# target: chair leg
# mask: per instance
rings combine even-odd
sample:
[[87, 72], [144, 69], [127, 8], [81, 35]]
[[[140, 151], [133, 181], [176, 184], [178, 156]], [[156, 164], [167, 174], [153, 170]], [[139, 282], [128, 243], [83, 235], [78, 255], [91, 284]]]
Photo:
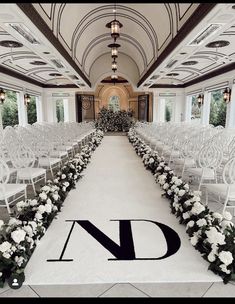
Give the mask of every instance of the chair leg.
[[9, 205], [8, 200], [9, 199], [5, 198], [5, 201], [8, 213], [9, 213], [10, 216], [11, 212]]
[[34, 183], [33, 179], [31, 179], [33, 189], [35, 196], [36, 194], [36, 192]]
[[206, 207], [208, 204], [208, 191], [206, 187]]

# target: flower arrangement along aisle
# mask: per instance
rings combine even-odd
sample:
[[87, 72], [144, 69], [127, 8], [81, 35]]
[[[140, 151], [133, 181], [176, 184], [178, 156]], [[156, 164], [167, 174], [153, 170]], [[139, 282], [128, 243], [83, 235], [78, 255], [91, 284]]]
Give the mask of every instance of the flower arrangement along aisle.
[[133, 117], [133, 113], [132, 111], [128, 111], [122, 110], [114, 112], [115, 111], [103, 107], [100, 111], [98, 115], [98, 119], [96, 121], [96, 128], [101, 130], [105, 132], [109, 131], [114, 132], [118, 132], [116, 131], [123, 132], [128, 132], [130, 128], [134, 125]]
[[220, 275], [225, 283], [235, 279], [235, 228], [232, 221], [232, 216], [229, 212], [225, 211], [222, 215], [216, 212], [211, 211], [201, 203], [200, 191], [190, 191], [189, 185], [180, 178], [175, 175], [174, 171], [169, 168], [163, 157], [160, 157], [156, 151], [154, 151], [139, 138], [134, 129], [130, 129], [128, 136], [129, 140], [132, 144], [136, 152], [142, 159], [145, 167], [154, 174], [156, 182], [159, 183], [163, 191], [163, 195], [170, 200], [170, 204], [171, 212], [178, 218], [180, 223], [186, 225], [186, 231], [189, 236], [191, 244], [201, 253], [202, 257], [210, 263], [208, 268], [216, 274]]
[[4, 287], [4, 282], [7, 280], [10, 287], [14, 288], [13, 283], [17, 283], [19, 288], [24, 280], [24, 270], [35, 248], [51, 223], [61, 208], [68, 192], [76, 186], [76, 182], [81, 178], [81, 173], [86, 167], [90, 160], [92, 152], [98, 147], [104, 135], [102, 131], [97, 130], [87, 145], [83, 146], [80, 153], [76, 154], [74, 158], [69, 159], [57, 173], [53, 181], [48, 180], [46, 184], [41, 188], [34, 199], [28, 199], [24, 201], [20, 201], [16, 205], [18, 211], [16, 217], [11, 217], [7, 224], [0, 220], [0, 287]]

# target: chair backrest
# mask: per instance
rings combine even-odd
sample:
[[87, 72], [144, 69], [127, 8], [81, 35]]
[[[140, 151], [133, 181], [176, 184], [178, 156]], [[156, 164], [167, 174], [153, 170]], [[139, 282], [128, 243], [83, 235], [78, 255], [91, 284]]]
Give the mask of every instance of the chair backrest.
[[215, 144], [213, 141], [209, 140], [203, 146], [199, 152], [198, 157], [198, 163], [201, 168], [211, 168], [215, 169], [219, 167], [222, 161], [223, 157], [223, 152], [222, 148]]
[[233, 157], [228, 160], [224, 166], [222, 177], [223, 177], [223, 182], [227, 184], [235, 184], [235, 157]]
[[6, 184], [8, 182], [10, 174], [9, 168], [5, 161], [2, 159], [0, 159], [0, 184]]

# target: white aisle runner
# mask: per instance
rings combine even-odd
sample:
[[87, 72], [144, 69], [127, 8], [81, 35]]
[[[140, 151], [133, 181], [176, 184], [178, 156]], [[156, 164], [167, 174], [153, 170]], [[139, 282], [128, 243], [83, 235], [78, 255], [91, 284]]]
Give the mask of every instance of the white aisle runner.
[[138, 282], [209, 282], [221, 281], [220, 277], [207, 270], [209, 264], [205, 261], [189, 242], [185, 229], [171, 213], [168, 200], [161, 197], [161, 191], [159, 185], [155, 183], [153, 175], [145, 169], [140, 158], [136, 154], [126, 136], [105, 136], [101, 145], [94, 153], [82, 179], [77, 184], [77, 188], [69, 193], [61, 213], [54, 220], [30, 259], [25, 272], [26, 279], [25, 284], [64, 284]]

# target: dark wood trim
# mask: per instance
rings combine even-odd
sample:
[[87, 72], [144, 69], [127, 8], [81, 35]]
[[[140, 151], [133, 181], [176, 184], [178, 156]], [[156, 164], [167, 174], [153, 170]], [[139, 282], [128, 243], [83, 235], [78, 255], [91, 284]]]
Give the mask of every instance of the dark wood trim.
[[2, 66], [0, 66], [0, 72], [8, 75], [15, 78], [25, 81], [38, 86], [43, 87], [43, 84], [33, 79], [22, 74], [9, 69]]
[[31, 3], [17, 3], [16, 4], [24, 13], [37, 27], [53, 45], [67, 61], [75, 70], [86, 83], [91, 87], [91, 84], [89, 80], [84, 74], [73, 60], [69, 54], [66, 50], [54, 35], [52, 31], [43, 19], [38, 13]]
[[204, 4], [200, 4], [200, 5], [194, 12], [191, 16], [184, 24], [179, 31], [175, 37], [169, 44], [145, 74], [139, 81], [137, 85], [138, 88], [155, 70], [163, 61], [176, 47], [195, 27], [214, 7], [217, 3], [206, 3]]
[[185, 85], [183, 84], [178, 85], [166, 84], [154, 84], [148, 88], [175, 88], [173, 89], [181, 88], [185, 88]]
[[225, 73], [230, 71], [235, 70], [235, 63], [232, 63], [230, 64], [215, 70], [211, 72], [199, 77], [184, 84], [186, 88], [187, 87], [197, 83], [204, 81], [216, 76], [221, 75]]
[[78, 89], [79, 87], [77, 85], [73, 84], [59, 85], [60, 86], [48, 84], [43, 84], [42, 87], [45, 88], [58, 88], [56, 89], [65, 88], [74, 88]]

